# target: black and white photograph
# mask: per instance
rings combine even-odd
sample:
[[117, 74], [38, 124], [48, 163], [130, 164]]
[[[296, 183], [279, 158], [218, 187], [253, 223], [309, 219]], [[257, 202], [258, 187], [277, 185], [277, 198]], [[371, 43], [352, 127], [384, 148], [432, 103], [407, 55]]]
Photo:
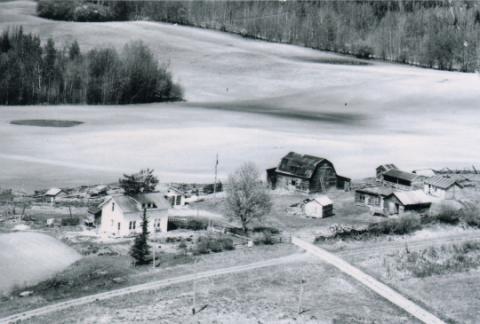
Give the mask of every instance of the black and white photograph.
[[118, 324], [278, 324], [480, 324], [480, 0], [0, 0], [0, 324]]

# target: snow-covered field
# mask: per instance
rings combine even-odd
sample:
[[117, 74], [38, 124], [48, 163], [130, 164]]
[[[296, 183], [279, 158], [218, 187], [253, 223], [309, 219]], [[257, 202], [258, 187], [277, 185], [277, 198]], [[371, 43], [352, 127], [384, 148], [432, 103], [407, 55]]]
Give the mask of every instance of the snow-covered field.
[[[315, 61], [337, 56], [300, 47], [256, 41], [218, 32], [150, 22], [79, 23], [48, 21], [34, 16], [35, 3], [26, 1], [0, 3], [0, 29], [22, 24], [25, 30], [40, 33], [42, 38], [53, 37], [57, 43], [67, 43], [74, 38], [79, 40], [82, 50], [98, 45], [120, 47], [127, 41], [141, 39], [151, 47], [162, 61], [168, 61], [175, 78], [184, 86], [187, 103], [95, 107], [69, 106], [0, 107], [0, 186], [30, 190], [34, 188], [115, 181], [122, 173], [147, 167], [154, 168], [162, 181], [212, 181], [216, 152], [220, 155], [219, 173], [222, 178], [244, 161], [255, 161], [262, 169], [275, 165], [283, 155], [291, 150], [330, 158], [340, 173], [355, 178], [373, 175], [375, 165], [391, 161], [406, 169], [429, 167], [461, 167], [475, 165], [480, 159], [480, 151], [475, 149], [480, 141], [478, 129], [480, 122], [480, 80], [479, 75], [437, 71], [378, 62], [368, 65], [321, 64]], [[11, 119], [34, 119], [44, 118], [78, 120], [86, 123], [70, 128], [53, 128], [11, 125]]]
[[82, 257], [77, 252], [54, 238], [44, 234], [29, 232], [14, 232], [16, 233], [0, 234], [0, 294], [8, 291], [16, 286], [19, 287], [34, 284], [39, 281], [47, 279], [56, 273], [62, 270]]

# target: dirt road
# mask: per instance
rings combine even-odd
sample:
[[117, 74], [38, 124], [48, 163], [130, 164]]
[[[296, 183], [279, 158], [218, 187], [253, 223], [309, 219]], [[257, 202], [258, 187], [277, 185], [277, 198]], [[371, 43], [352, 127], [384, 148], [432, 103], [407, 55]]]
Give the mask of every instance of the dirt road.
[[446, 324], [443, 321], [408, 299], [404, 297], [386, 285], [378, 281], [342, 259], [327, 251], [312, 244], [295, 237], [292, 237], [292, 243], [304, 249], [308, 252], [316, 256], [322, 260], [334, 266], [343, 272], [352, 277], [392, 303], [403, 309], [421, 321], [430, 324]]
[[87, 296], [53, 304], [16, 314], [0, 319], [0, 324], [13, 323], [19, 321], [24, 320], [73, 307], [99, 301], [148, 290], [154, 290], [163, 287], [195, 280], [203, 279], [215, 276], [230, 274], [267, 267], [275, 266], [290, 262], [295, 262], [303, 259], [308, 256], [304, 254], [294, 254], [286, 256], [248, 264], [190, 274], [146, 283]]

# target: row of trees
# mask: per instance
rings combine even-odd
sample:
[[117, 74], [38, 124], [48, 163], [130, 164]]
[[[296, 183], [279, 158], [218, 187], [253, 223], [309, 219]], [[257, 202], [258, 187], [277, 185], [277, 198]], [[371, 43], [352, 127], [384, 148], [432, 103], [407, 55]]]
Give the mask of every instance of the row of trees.
[[[251, 0], [237, 1], [212, 1], [206, 0], [186, 1], [138, 1], [106, 2], [90, 0], [87, 2], [105, 6], [111, 14], [110, 19], [122, 20], [131, 19], [148, 19], [196, 26], [238, 33], [245, 36], [300, 45], [325, 50], [355, 55], [364, 58], [374, 57], [386, 60], [442, 69], [451, 70], [474, 71], [479, 65], [478, 59], [480, 48], [480, 3], [471, 1], [418, 1], [414, 0], [378, 1], [312, 1], [300, 0], [278, 1]], [[66, 2], [61, 0], [39, 0], [39, 9], [43, 3]], [[76, 0], [77, 6], [87, 1]]]
[[154, 56], [147, 46], [140, 42], [132, 42], [127, 44], [120, 53], [115, 48], [92, 49], [85, 54], [81, 52], [79, 44], [75, 41], [68, 46], [60, 49], [55, 46], [55, 42], [49, 38], [44, 46], [37, 35], [24, 33], [21, 27], [11, 30], [5, 30], [0, 37], [0, 104], [17, 105], [46, 103], [53, 104], [71, 103], [76, 104], [122, 104], [182, 100], [182, 89], [172, 81], [172, 77], [166, 66], [160, 66]]

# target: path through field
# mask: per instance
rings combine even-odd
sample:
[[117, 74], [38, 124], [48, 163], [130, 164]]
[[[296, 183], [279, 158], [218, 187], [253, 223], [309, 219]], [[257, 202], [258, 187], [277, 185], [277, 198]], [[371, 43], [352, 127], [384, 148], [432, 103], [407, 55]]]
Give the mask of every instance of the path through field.
[[31, 285], [43, 280], [47, 279], [81, 258], [77, 252], [58, 240], [45, 234], [29, 232], [18, 232], [16, 233], [0, 234], [0, 293], [7, 292], [15, 286], [21, 287], [25, 284]]

